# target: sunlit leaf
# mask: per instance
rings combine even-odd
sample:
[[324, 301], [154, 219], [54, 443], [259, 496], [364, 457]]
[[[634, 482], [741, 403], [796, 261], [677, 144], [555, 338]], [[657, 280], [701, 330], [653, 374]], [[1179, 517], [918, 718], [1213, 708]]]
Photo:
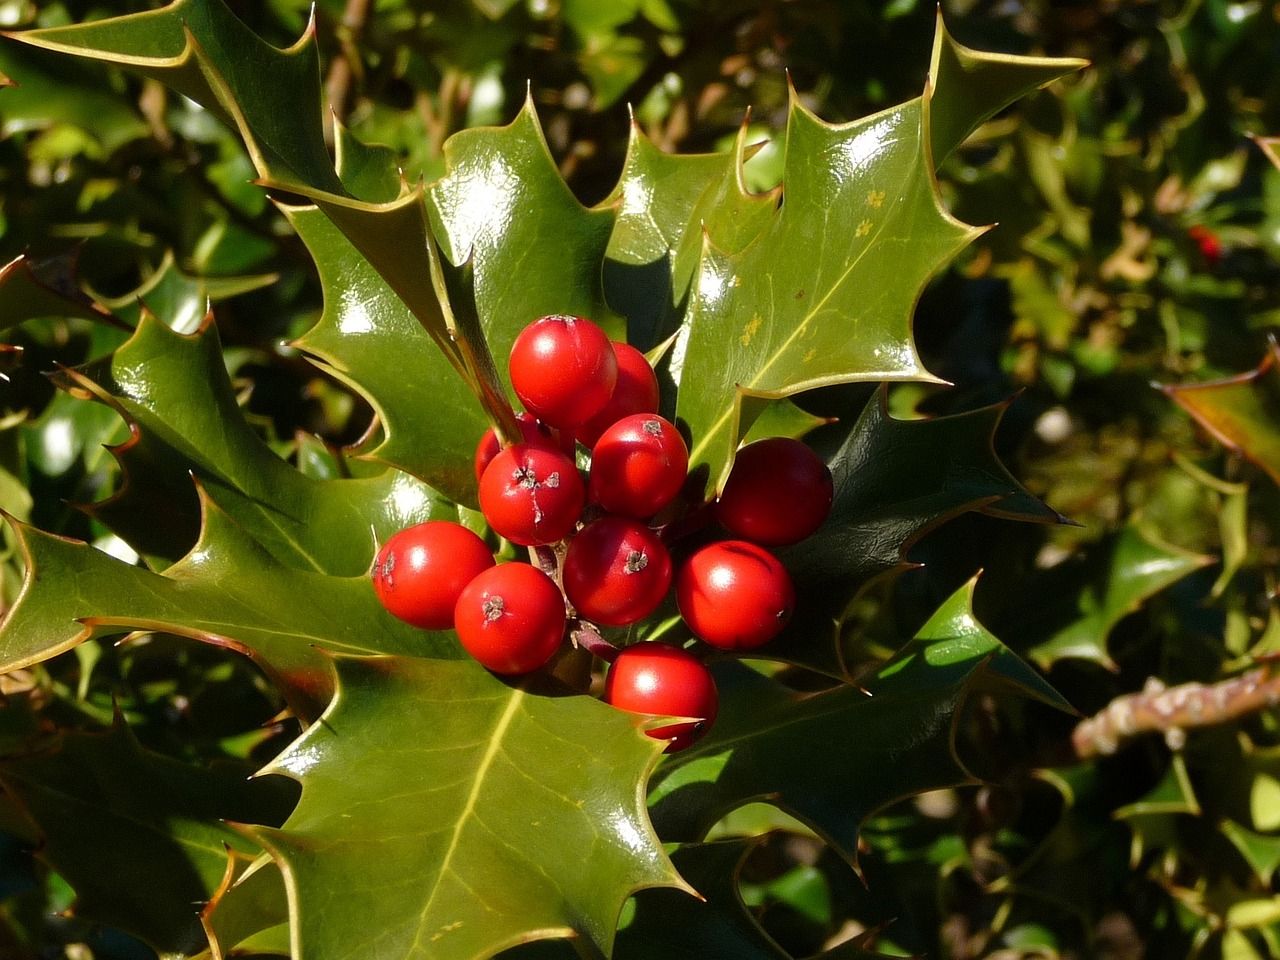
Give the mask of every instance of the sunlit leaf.
[[644, 779], [662, 745], [641, 733], [642, 719], [581, 696], [548, 696], [501, 682], [472, 661], [337, 658], [338, 691], [327, 713], [268, 769], [295, 777], [302, 784], [302, 800], [282, 829], [255, 831], [281, 863], [292, 906], [293, 951], [296, 958], [375, 954], [390, 958], [479, 958], [524, 941], [543, 937], [580, 937], [607, 953], [623, 902], [640, 887], [683, 886], [648, 824], [643, 801]]
[[1196, 384], [1162, 386], [1164, 393], [1185, 410], [1219, 442], [1258, 465], [1276, 482], [1280, 484], [1280, 366], [1280, 345], [1274, 343], [1258, 367], [1250, 372], [1222, 380]]

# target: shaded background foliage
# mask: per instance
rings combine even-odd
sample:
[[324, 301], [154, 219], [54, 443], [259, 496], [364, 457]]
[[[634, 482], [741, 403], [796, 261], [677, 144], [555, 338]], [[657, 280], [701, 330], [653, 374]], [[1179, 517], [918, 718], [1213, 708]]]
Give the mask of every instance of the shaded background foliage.
[[[950, 209], [968, 223], [1000, 222], [927, 290], [915, 326], [927, 367], [956, 386], [898, 385], [887, 396], [896, 417], [956, 414], [1015, 395], [996, 440], [1000, 455], [1027, 487], [1079, 526], [1042, 528], [971, 513], [930, 534], [911, 552], [924, 568], [873, 584], [857, 601], [840, 651], [849, 665], [878, 664], [980, 568], [977, 613], [1086, 715], [1147, 683], [1217, 682], [1274, 656], [1280, 646], [1277, 609], [1276, 385], [1266, 370], [1238, 397], [1212, 393], [1210, 407], [1241, 411], [1234, 453], [1200, 428], [1158, 384], [1204, 383], [1259, 368], [1280, 318], [1280, 173], [1248, 138], [1280, 132], [1280, 7], [1264, 2], [954, 2], [941, 5], [956, 38], [980, 49], [1089, 57], [1093, 68], [1023, 102], [982, 127], [941, 170]], [[853, 931], [884, 926], [878, 950], [939, 956], [1263, 956], [1279, 954], [1280, 730], [1269, 710], [1178, 739], [1142, 738], [1112, 757], [1076, 759], [1069, 747], [1073, 718], [989, 697], [962, 725], [962, 746], [988, 785], [928, 795], [879, 812], [866, 826], [858, 856], [866, 885], [807, 829], [763, 804], [735, 811], [711, 835], [739, 839], [739, 894], [766, 930], [794, 956], [815, 953]], [[935, 9], [926, 3], [481, 0], [451, 3], [322, 1], [315, 7], [331, 96], [357, 136], [395, 148], [409, 177], [439, 177], [444, 139], [465, 127], [509, 121], [529, 89], [559, 168], [579, 199], [595, 204], [614, 187], [627, 143], [628, 111], [661, 148], [695, 153], [731, 144], [750, 106], [748, 138], [771, 141], [746, 167], [753, 189], [777, 184], [790, 78], [801, 101], [832, 121], [857, 118], [914, 96], [922, 84]], [[288, 342], [314, 324], [322, 292], [309, 254], [259, 187], [239, 141], [205, 111], [153, 83], [5, 43], [0, 70], [21, 82], [0, 94], [0, 259], [27, 253], [55, 288], [76, 275], [106, 301], [137, 291], [197, 325], [205, 296], [213, 298], [226, 362], [253, 425], [273, 449], [320, 479], [359, 469], [339, 453], [370, 427], [368, 403], [303, 360]], [[244, 660], [158, 634], [120, 647], [91, 643], [48, 664], [5, 677], [0, 742], [11, 753], [38, 734], [101, 735], [118, 711], [142, 744], [173, 759], [249, 772], [278, 752], [297, 730], [272, 687]], [[68, 505], [102, 500], [119, 481], [102, 444], [124, 439], [111, 412], [58, 395], [42, 372], [102, 356], [127, 334], [87, 318], [23, 322], [0, 354], [0, 508], [47, 529], [126, 551], [93, 517]], [[17, 957], [72, 955], [77, 943], [108, 959], [149, 955], [123, 932], [56, 912], [70, 905], [75, 878], [29, 856], [40, 835], [20, 813], [21, 775], [9, 771], [0, 825], [0, 952]], [[0, 2], [5, 27], [48, 26], [150, 8], [150, 3], [28, 3]], [[309, 2], [230, 3], [268, 41], [290, 44], [305, 26]], [[848, 386], [805, 397], [813, 413], [850, 418], [870, 391]], [[16, 596], [21, 563], [4, 540], [3, 603]]]

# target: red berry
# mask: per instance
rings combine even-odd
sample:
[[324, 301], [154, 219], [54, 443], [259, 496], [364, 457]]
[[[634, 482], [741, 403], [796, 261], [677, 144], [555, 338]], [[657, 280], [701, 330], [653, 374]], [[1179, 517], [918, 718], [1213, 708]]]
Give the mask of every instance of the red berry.
[[770, 546], [779, 546], [798, 542], [817, 530], [829, 514], [833, 498], [833, 478], [825, 463], [805, 444], [789, 438], [778, 437], [752, 442], [738, 452], [723, 491], [715, 506], [716, 517], [727, 530], [739, 537]]
[[483, 513], [492, 528], [505, 538], [523, 546], [549, 544], [562, 539], [573, 531], [584, 503], [583, 485], [574, 462], [559, 451], [528, 444], [515, 444], [504, 449], [491, 461], [480, 481], [479, 502]]
[[585, 318], [569, 316], [546, 316], [534, 321], [520, 332], [512, 347], [509, 366], [512, 386], [526, 408], [540, 419], [557, 428], [573, 428], [597, 414], [609, 400], [617, 380], [617, 361], [610, 341], [599, 327]]
[[795, 602], [794, 589], [789, 576], [780, 562], [763, 547], [743, 541], [731, 540], [712, 543], [696, 551], [680, 569], [676, 583], [677, 601], [681, 615], [695, 634], [709, 644], [723, 650], [748, 650], [762, 645], [779, 633], [789, 619]]
[[708, 669], [697, 657], [681, 649], [654, 642], [644, 642], [627, 647], [621, 651], [610, 667], [606, 680], [604, 700], [617, 708], [638, 713], [697, 718], [693, 721], [662, 726], [648, 731], [649, 737], [672, 740], [666, 751], [670, 753], [684, 749], [705, 733], [714, 721], [718, 710], [718, 695], [714, 681]]
[[656, 414], [644, 413], [627, 416], [608, 428], [593, 447], [589, 484], [590, 498], [609, 512], [639, 518], [652, 516], [674, 499], [684, 483], [688, 466], [687, 447], [675, 426]]
[[587, 446], [593, 446], [605, 430], [624, 417], [638, 413], [656, 412], [659, 407], [659, 388], [656, 376], [645, 355], [635, 348], [625, 343], [613, 343], [618, 367], [617, 381], [613, 392], [605, 408], [577, 429], [577, 439]]
[[382, 605], [397, 618], [423, 629], [440, 630], [452, 628], [455, 602], [469, 582], [486, 569], [494, 566], [494, 559], [487, 545], [476, 534], [456, 523], [444, 521], [434, 521], [419, 524], [397, 532], [381, 547], [372, 569], [373, 586]]
[[634, 520], [620, 517], [606, 516], [588, 525], [575, 536], [569, 546], [563, 568], [565, 594], [578, 613], [589, 620], [608, 626], [622, 626], [636, 622], [651, 613], [662, 600], [671, 584], [672, 566], [668, 552], [654, 531]]
[[528, 564], [512, 562], [493, 567], [472, 580], [458, 598], [454, 615], [457, 633], [463, 646], [471, 656], [491, 671], [502, 674], [523, 674], [537, 669], [547, 662], [559, 647], [564, 631], [566, 619], [563, 597], [555, 584], [546, 574]]
[[[516, 414], [524, 443], [556, 449], [561, 448], [548, 429], [540, 425], [532, 414], [522, 412]], [[487, 466], [500, 451], [501, 447], [494, 429], [490, 426], [482, 435], [474, 453], [474, 467], [477, 484], [479, 483]]]

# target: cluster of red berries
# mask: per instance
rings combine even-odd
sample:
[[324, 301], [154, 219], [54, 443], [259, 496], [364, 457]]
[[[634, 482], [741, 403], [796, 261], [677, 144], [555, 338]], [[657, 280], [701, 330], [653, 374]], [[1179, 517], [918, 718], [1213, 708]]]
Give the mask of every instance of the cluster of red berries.
[[[539, 669], [561, 648], [571, 616], [595, 626], [623, 628], [656, 611], [674, 583], [678, 609], [692, 632], [709, 646], [723, 650], [753, 650], [785, 627], [796, 598], [785, 567], [765, 548], [793, 544], [815, 531], [831, 509], [833, 480], [825, 465], [806, 445], [783, 437], [759, 441], [740, 450], [723, 492], [712, 509], [716, 520], [737, 539], [716, 540], [693, 551], [676, 570], [666, 541], [682, 519], [680, 498], [688, 468], [688, 448], [676, 427], [658, 414], [659, 388], [651, 365], [635, 347], [610, 341], [594, 322], [573, 316], [546, 316], [525, 327], [513, 344], [509, 369], [513, 388], [528, 412], [517, 415], [522, 437], [504, 446], [491, 428], [479, 441], [474, 463], [482, 512], [492, 530], [542, 561], [497, 563], [483, 539], [455, 522], [429, 522], [396, 533], [378, 553], [371, 576], [378, 596], [392, 614], [423, 629], [455, 629], [463, 646], [478, 662], [498, 674], [519, 675]], [[612, 660], [605, 683], [605, 701], [633, 712], [696, 718], [650, 731], [676, 751], [694, 741], [715, 718], [718, 702], [715, 683], [699, 655], [660, 642], [640, 642], [616, 652], [606, 644], [592, 649]], [[585, 484], [574, 459], [579, 444], [591, 453]]]

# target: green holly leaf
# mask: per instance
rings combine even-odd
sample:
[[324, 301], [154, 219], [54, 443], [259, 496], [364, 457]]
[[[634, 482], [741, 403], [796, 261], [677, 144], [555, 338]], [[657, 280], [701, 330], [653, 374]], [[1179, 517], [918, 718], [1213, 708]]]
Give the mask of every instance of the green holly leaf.
[[1219, 825], [1223, 834], [1245, 859], [1263, 887], [1268, 887], [1276, 870], [1280, 865], [1280, 837], [1257, 833], [1231, 820], [1225, 820]]
[[1280, 484], [1280, 366], [1280, 344], [1272, 343], [1268, 352], [1255, 370], [1227, 379], [1197, 384], [1161, 386], [1163, 392], [1186, 411], [1220, 443], [1259, 466], [1276, 482]]
[[601, 205], [616, 208], [617, 216], [607, 249], [603, 270], [605, 295], [611, 307], [626, 317], [629, 342], [648, 351], [676, 332], [684, 315], [689, 287], [700, 258], [705, 230], [720, 250], [738, 252], [767, 227], [777, 207], [777, 191], [757, 195], [746, 191], [741, 167], [750, 152], [744, 145], [745, 125], [734, 150], [694, 155], [672, 155], [659, 150], [634, 121], [619, 183]]
[[[672, 365], [685, 389], [678, 395], [677, 414], [691, 432], [691, 471], [705, 470], [707, 481], [719, 489], [739, 442], [749, 427], [754, 406], [744, 406], [744, 397], [777, 398], [821, 386], [861, 380], [934, 380], [919, 359], [911, 334], [912, 309], [925, 283], [982, 230], [959, 223], [942, 206], [934, 173], [934, 132], [943, 154], [977, 124], [1016, 97], [1078, 67], [1080, 62], [991, 56], [957, 47], [938, 23], [933, 74], [922, 98], [845, 125], [828, 125], [792, 99], [787, 130], [782, 203], [767, 229], [738, 254], [717, 250], [713, 237], [706, 242], [691, 290], [685, 330], [674, 348]], [[932, 104], [936, 99], [949, 116], [932, 130]], [[734, 345], [727, 363], [725, 344]]]
[[961, 513], [975, 510], [1006, 518], [1045, 523], [1062, 522], [1062, 517], [1025, 490], [996, 456], [993, 439], [1010, 402], [1004, 402], [964, 413], [930, 419], [898, 420], [890, 416], [884, 389], [874, 396], [829, 462], [835, 490], [831, 515], [817, 533], [784, 554], [790, 570], [800, 579], [825, 590], [836, 584], [856, 584], [902, 564], [909, 547], [930, 530]]
[[1213, 558], [1164, 543], [1135, 520], [1082, 555], [1050, 569], [1026, 593], [1026, 601], [1004, 619], [1007, 627], [1032, 638], [1028, 656], [1045, 669], [1063, 658], [1087, 659], [1114, 669], [1106, 644], [1109, 633], [1122, 618], [1140, 608], [1145, 601], [1193, 572], [1215, 562]]
[[137, 289], [122, 297], [110, 298], [95, 295], [94, 300], [107, 308], [120, 320], [131, 327], [137, 328], [145, 312], [162, 319], [175, 332], [186, 334], [196, 332], [207, 319], [210, 304], [269, 286], [277, 281], [278, 276], [274, 274], [218, 277], [195, 276], [184, 273], [177, 265], [172, 251], [166, 251], [159, 266]]
[[[225, 870], [221, 882], [201, 911], [201, 921], [210, 945], [209, 954], [214, 958], [228, 955], [233, 949], [238, 953], [289, 955], [288, 905], [283, 877], [275, 861], [268, 855], [249, 856], [233, 849], [228, 851]], [[217, 946], [219, 954], [213, 954], [213, 945]]]
[[86, 509], [145, 555], [174, 561], [189, 549], [198, 530], [199, 512], [191, 477], [196, 477], [210, 497], [279, 562], [299, 569], [348, 577], [367, 572], [378, 545], [403, 527], [428, 519], [457, 518], [457, 509], [417, 479], [393, 469], [365, 479], [312, 480], [275, 455], [245, 420], [226, 372], [216, 328], [207, 322], [190, 336], [178, 333], [149, 315], [142, 318], [132, 337], [107, 358], [64, 376], [67, 387], [81, 388], [116, 410], [130, 426], [131, 438], [113, 451], [125, 470], [126, 480], [116, 496]]
[[37, 826], [43, 843], [38, 854], [76, 889], [76, 914], [129, 931], [165, 955], [187, 954], [204, 946], [198, 908], [213, 894], [223, 876], [229, 849], [251, 856], [260, 849], [225, 820], [279, 823], [289, 805], [289, 790], [280, 791], [280, 780], [246, 780], [247, 771], [234, 767], [191, 767], [142, 749], [127, 727], [119, 726], [106, 734], [66, 734], [38, 753], [0, 760], [0, 782]]
[[886, 391], [881, 390], [869, 403], [829, 461], [835, 491], [831, 516], [814, 535], [781, 555], [799, 592], [796, 613], [783, 636], [762, 652], [835, 675], [844, 674], [837, 647], [841, 614], [856, 590], [873, 577], [904, 565], [906, 552], [923, 534], [964, 512], [974, 511], [1034, 522], [1062, 522], [1062, 518], [1026, 491], [999, 461], [992, 440], [1009, 403], [1001, 403], [969, 412], [926, 420], [895, 420], [888, 412]]
[[1181, 753], [1171, 755], [1169, 766], [1157, 784], [1141, 798], [1114, 810], [1115, 819], [1126, 823], [1133, 831], [1133, 855], [1135, 859], [1148, 851], [1155, 852], [1179, 849], [1182, 844], [1179, 838], [1179, 824], [1187, 818], [1199, 818], [1203, 813], [1189, 776], [1185, 759]]
[[21, 594], [0, 625], [0, 673], [45, 660], [92, 637], [120, 634], [132, 630], [162, 631], [234, 649], [253, 658], [282, 689], [300, 715], [314, 718], [332, 693], [331, 674], [323, 650], [352, 653], [390, 653], [447, 658], [463, 656], [452, 633], [418, 631], [384, 611], [365, 576], [341, 578], [283, 564], [201, 490], [202, 526], [199, 540], [188, 556], [159, 574], [121, 562], [85, 544], [52, 535], [11, 521], [21, 539], [27, 570]]
[[84, 301], [59, 290], [40, 279], [30, 261], [21, 255], [0, 268], [0, 333], [29, 320], [48, 317], [65, 318], [79, 318], [101, 321], [106, 319], [106, 314]]
[[357, 448], [360, 455], [396, 466], [420, 477], [456, 502], [475, 502], [475, 482], [470, 461], [478, 440], [489, 424], [479, 403], [414, 316], [336, 226], [316, 207], [285, 207], [285, 213], [310, 252], [319, 273], [326, 306], [319, 322], [293, 344], [368, 398], [378, 415], [380, 429]]
[[751, 800], [767, 800], [809, 825], [841, 854], [852, 861], [860, 824], [869, 813], [893, 800], [925, 791], [974, 781], [954, 750], [954, 723], [967, 695], [979, 680], [1000, 681], [1023, 693], [1064, 708], [1065, 703], [1044, 681], [979, 624], [971, 611], [973, 581], [945, 602], [908, 645], [864, 684], [871, 695], [856, 687], [843, 686], [811, 696], [800, 695], [734, 662], [716, 665], [721, 697], [720, 715], [707, 738], [671, 758], [657, 771], [649, 799], [655, 823], [665, 840], [697, 841], [727, 812]]
[[281, 183], [308, 184], [339, 193], [343, 191], [324, 141], [321, 111], [320, 64], [312, 27], [289, 50], [276, 49], [252, 32], [219, 0], [177, 0], [162, 9], [61, 27], [25, 31], [9, 36], [32, 46], [120, 65], [163, 83], [210, 110], [239, 131], [259, 173]]
[[583, 696], [549, 696], [503, 682], [470, 661], [338, 657], [336, 696], [323, 717], [266, 770], [295, 777], [302, 786], [302, 799], [284, 827], [253, 832], [280, 862], [290, 899], [293, 955], [297, 958], [370, 955], [392, 958], [481, 958], [516, 944], [540, 938], [579, 937], [608, 955], [622, 904], [638, 889], [655, 886], [684, 887], [653, 832], [644, 809], [643, 784], [663, 745], [643, 734], [644, 720]]
[[148, 136], [148, 127], [128, 98], [105, 88], [98, 77], [87, 71], [70, 68], [64, 59], [36, 50], [25, 50], [6, 43], [0, 50], [0, 69], [15, 78], [2, 85], [9, 88], [0, 99], [0, 127], [6, 135], [35, 130], [43, 130], [60, 123], [69, 124], [87, 132], [96, 140], [101, 153], [109, 154], [133, 140]]
[[545, 314], [571, 314], [589, 317], [617, 336], [622, 333], [605, 303], [601, 280], [601, 267], [615, 218], [613, 209], [588, 209], [579, 204], [558, 172], [545, 141], [531, 99], [527, 99], [518, 116], [507, 126], [478, 128], [457, 132], [445, 145], [446, 174], [427, 190], [432, 227], [447, 260], [457, 267], [465, 266], [477, 315], [493, 356], [499, 360], [504, 384], [509, 385], [504, 364], [517, 334], [531, 321]]

